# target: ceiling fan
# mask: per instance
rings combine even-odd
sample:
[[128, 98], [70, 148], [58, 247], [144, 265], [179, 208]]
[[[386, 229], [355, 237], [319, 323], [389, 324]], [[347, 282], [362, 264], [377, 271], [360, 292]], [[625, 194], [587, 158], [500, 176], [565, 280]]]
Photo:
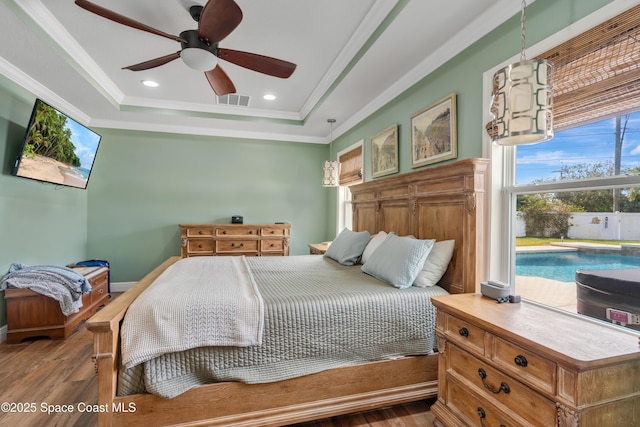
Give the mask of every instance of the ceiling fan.
[[194, 20], [198, 23], [198, 30], [185, 30], [178, 36], [171, 35], [132, 19], [85, 0], [75, 0], [76, 5], [88, 11], [120, 24], [171, 39], [180, 43], [182, 47], [181, 51], [122, 68], [134, 71], [146, 70], [166, 64], [176, 59], [181, 58], [191, 68], [204, 72], [209, 83], [216, 95], [220, 96], [236, 92], [234, 84], [218, 63], [217, 59], [222, 59], [242, 67], [265, 74], [281, 78], [288, 78], [296, 68], [296, 64], [275, 58], [252, 53], [221, 48], [217, 45], [238, 26], [242, 19], [242, 11], [234, 0], [210, 0], [203, 6], [195, 5], [190, 7], [189, 12]]

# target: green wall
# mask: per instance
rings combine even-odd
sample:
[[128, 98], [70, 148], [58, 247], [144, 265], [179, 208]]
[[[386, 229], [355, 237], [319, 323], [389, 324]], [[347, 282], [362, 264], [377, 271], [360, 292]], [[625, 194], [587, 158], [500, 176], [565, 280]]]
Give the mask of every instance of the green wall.
[[[364, 138], [364, 181], [371, 181], [370, 137], [394, 124], [398, 124], [399, 152], [399, 174], [411, 172], [410, 159], [410, 116], [452, 93], [456, 93], [457, 107], [457, 125], [458, 159], [478, 157], [482, 156], [483, 111], [490, 101], [482, 99], [482, 74], [487, 70], [520, 53], [520, 12], [421, 80], [399, 96], [336, 139], [333, 150], [334, 154]], [[527, 46], [531, 46], [555, 33], [612, 1], [608, 0], [537, 0], [526, 8], [526, 36]], [[327, 212], [336, 212], [336, 197], [331, 197]], [[331, 219], [328, 230], [336, 230], [335, 214]]]
[[[0, 158], [3, 172], [0, 176], [0, 272], [5, 272], [13, 261], [31, 264], [62, 264], [84, 258], [104, 258], [112, 262], [113, 281], [136, 281], [167, 257], [179, 253], [179, 223], [198, 222], [228, 222], [231, 215], [243, 215], [247, 223], [285, 221], [292, 224], [291, 254], [307, 253], [307, 243], [332, 239], [335, 234], [336, 190], [320, 186], [322, 162], [328, 154], [328, 146], [307, 144], [98, 129], [103, 136], [88, 190], [62, 188], [10, 176], [9, 171], [21, 142], [35, 97], [0, 75]], [[371, 180], [369, 140], [371, 136], [395, 123], [399, 125], [400, 173], [411, 172], [409, 153], [409, 119], [412, 114], [453, 92], [457, 93], [458, 159], [481, 156], [482, 113], [486, 100], [482, 100], [482, 72], [519, 53], [520, 45], [519, 13], [512, 18], [338, 138], [334, 145], [334, 154], [364, 137], [365, 180]], [[610, 2], [606, 0], [538, 0], [527, 8], [527, 46], [532, 45]], [[6, 324], [4, 300], [0, 304], [0, 325]]]
[[[5, 274], [12, 263], [61, 265], [80, 260], [85, 259], [87, 246], [87, 192], [84, 190], [47, 184], [10, 175], [13, 164], [19, 154], [35, 98], [6, 80], [0, 77], [0, 163], [2, 170], [0, 177], [0, 276]], [[6, 307], [4, 301], [4, 292], [0, 292], [0, 326], [6, 324]]]
[[308, 254], [308, 243], [325, 240], [327, 221], [325, 213], [330, 190], [321, 186], [321, 165], [328, 153], [325, 145], [259, 140], [250, 140], [97, 129], [103, 136], [96, 160], [95, 168], [89, 183], [88, 257], [108, 259], [112, 267], [114, 281], [136, 281], [169, 256], [180, 254], [179, 223], [229, 223], [232, 215], [243, 215], [245, 223], [263, 223], [286, 222], [291, 224], [290, 254], [295, 255]]

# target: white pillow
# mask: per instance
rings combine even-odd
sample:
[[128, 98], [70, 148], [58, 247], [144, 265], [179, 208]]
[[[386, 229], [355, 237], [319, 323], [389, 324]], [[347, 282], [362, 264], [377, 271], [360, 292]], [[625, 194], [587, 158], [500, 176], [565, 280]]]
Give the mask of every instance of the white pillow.
[[395, 287], [402, 289], [410, 287], [424, 264], [425, 260], [433, 245], [436, 240], [419, 240], [406, 237], [400, 237], [392, 233], [390, 233], [378, 248], [371, 255], [365, 264], [361, 267], [362, 271], [379, 279]]
[[361, 263], [364, 264], [378, 247], [383, 243], [387, 236], [387, 234], [385, 231], [381, 231], [373, 236], [365, 248], [361, 258]]
[[452, 258], [455, 244], [455, 240], [446, 240], [444, 241], [439, 241], [434, 244], [425, 261], [422, 271], [420, 271], [413, 283], [414, 286], [421, 287], [428, 287], [436, 285], [445, 273]]

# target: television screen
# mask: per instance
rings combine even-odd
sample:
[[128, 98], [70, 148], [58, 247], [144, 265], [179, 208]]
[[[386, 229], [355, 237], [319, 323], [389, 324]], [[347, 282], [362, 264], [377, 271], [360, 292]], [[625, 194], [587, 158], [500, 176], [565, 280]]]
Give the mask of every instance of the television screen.
[[56, 184], [86, 189], [101, 136], [37, 98], [27, 129], [22, 149], [12, 171], [13, 175]]

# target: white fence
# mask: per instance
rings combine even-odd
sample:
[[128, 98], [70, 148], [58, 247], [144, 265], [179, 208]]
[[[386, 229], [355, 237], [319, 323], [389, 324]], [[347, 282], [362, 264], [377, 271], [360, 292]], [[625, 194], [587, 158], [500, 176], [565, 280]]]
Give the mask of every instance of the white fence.
[[[591, 213], [580, 212], [578, 213], [572, 213], [569, 219], [569, 228], [567, 238], [576, 239], [611, 240], [640, 240], [640, 213]], [[516, 232], [518, 237], [522, 237], [526, 236], [525, 227], [525, 223], [518, 215], [516, 226]]]

